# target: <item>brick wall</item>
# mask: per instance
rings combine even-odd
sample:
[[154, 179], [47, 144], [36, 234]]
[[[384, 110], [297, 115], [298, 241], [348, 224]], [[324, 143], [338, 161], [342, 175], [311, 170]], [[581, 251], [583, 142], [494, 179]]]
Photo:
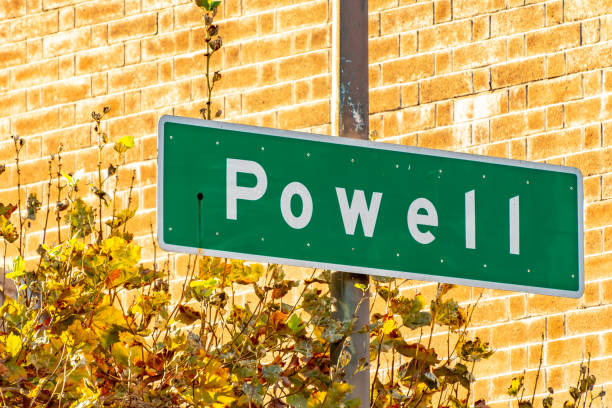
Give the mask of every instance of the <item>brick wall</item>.
[[[591, 352], [592, 366], [600, 383], [612, 385], [612, 2], [608, 0], [442, 0], [438, 1], [370, 0], [370, 127], [378, 141], [577, 166], [584, 172], [585, 201], [586, 289], [583, 299], [575, 300], [487, 290], [474, 319], [475, 333], [498, 348], [497, 354], [476, 373], [475, 395], [507, 405], [505, 392], [511, 377], [528, 368], [528, 384], [533, 382], [539, 359], [540, 337], [544, 332], [544, 370], [538, 389], [567, 390], [586, 351]], [[127, 167], [136, 171], [135, 199], [140, 209], [132, 224], [145, 257], [151, 260], [150, 223], [155, 221], [156, 121], [163, 113], [197, 117], [205, 101], [203, 35], [199, 11], [187, 0], [113, 0], [103, 1], [47, 0], [0, 0], [0, 162], [12, 163], [11, 133], [26, 137], [22, 176], [28, 190], [44, 196], [48, 157], [63, 142], [65, 169], [93, 171], [98, 158], [89, 113], [107, 104], [113, 108], [105, 125], [112, 141], [125, 134], [136, 136], [136, 145], [127, 156]], [[223, 110], [221, 120], [272, 127], [331, 134], [331, 0], [277, 0], [224, 0], [219, 15], [224, 46], [213, 60], [213, 68], [223, 72], [212, 108]], [[15, 201], [16, 166], [9, 164], [0, 186], [0, 202]], [[42, 238], [40, 222], [35, 222], [29, 233], [26, 245], [31, 256]], [[454, 296], [468, 303], [478, 297], [481, 289], [458, 288]], [[120, 197], [126, 203], [129, 180], [124, 169]], [[417, 283], [415, 289], [427, 294], [434, 290], [433, 284]], [[171, 254], [172, 265], [181, 265], [185, 258]]]

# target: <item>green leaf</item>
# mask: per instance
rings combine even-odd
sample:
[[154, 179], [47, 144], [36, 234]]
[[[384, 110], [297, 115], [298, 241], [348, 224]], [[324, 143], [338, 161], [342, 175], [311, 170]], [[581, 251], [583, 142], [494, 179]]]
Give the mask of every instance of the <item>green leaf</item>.
[[134, 137], [132, 136], [123, 136], [116, 142], [114, 146], [114, 150], [121, 154], [126, 152], [129, 149], [133, 147], [135, 143], [134, 141]]
[[23, 276], [25, 273], [25, 261], [18, 255], [13, 262], [13, 271], [7, 274], [6, 275], [7, 278], [14, 279], [18, 277]]
[[127, 348], [122, 342], [117, 342], [112, 345], [111, 349], [111, 353], [116, 362], [123, 368], [127, 368], [129, 365], [129, 353]]
[[365, 294], [366, 289], [366, 285], [359, 283], [357, 283], [353, 285], [356, 287], [356, 288], [361, 290], [363, 294], [364, 292]]
[[274, 384], [278, 381], [280, 374], [282, 371], [282, 367], [278, 365], [273, 364], [271, 365], [267, 365], [263, 366], [262, 371], [262, 375], [266, 381], [270, 384]]
[[294, 334], [301, 330], [300, 326], [301, 320], [296, 314], [292, 314], [287, 323], [288, 326]]

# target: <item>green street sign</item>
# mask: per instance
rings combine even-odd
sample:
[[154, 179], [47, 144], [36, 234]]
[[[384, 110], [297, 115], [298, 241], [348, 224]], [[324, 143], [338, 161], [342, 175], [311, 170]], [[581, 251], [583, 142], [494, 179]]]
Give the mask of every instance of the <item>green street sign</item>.
[[403, 278], [435, 281], [569, 297], [580, 297], [584, 291], [583, 216], [582, 174], [574, 168], [334, 137], [163, 115], [159, 122], [158, 145], [158, 232], [160, 245], [165, 250]]

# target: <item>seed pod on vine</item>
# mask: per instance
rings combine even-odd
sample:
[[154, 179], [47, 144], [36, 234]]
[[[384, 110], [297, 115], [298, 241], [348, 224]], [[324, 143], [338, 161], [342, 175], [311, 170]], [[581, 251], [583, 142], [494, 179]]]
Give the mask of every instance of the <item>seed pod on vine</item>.
[[209, 25], [207, 29], [207, 32], [208, 36], [212, 37], [218, 34], [219, 29], [218, 25]]
[[220, 36], [210, 42], [210, 46], [213, 51], [216, 51], [220, 49], [222, 45], [222, 40]]

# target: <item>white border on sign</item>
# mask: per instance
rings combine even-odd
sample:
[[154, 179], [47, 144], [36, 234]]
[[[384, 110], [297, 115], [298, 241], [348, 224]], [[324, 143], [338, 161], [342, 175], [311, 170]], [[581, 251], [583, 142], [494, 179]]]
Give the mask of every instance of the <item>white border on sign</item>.
[[[163, 115], [158, 121], [157, 197], [157, 214], [158, 242], [161, 248], [167, 251], [247, 260], [264, 263], [273, 263], [304, 267], [333, 270], [372, 275], [377, 275], [395, 278], [442, 282], [461, 285], [574, 298], [580, 298], [584, 292], [584, 254], [583, 177], [579, 168], [477, 155], [370, 141], [358, 139], [344, 138], [253, 126], [167, 115]], [[422, 155], [488, 163], [573, 174], [577, 176], [577, 185], [579, 262], [579, 290], [573, 291], [501, 283], [392, 270], [380, 269], [348, 265], [315, 262], [304, 260], [262, 256], [250, 254], [190, 247], [168, 244], [163, 240], [163, 181], [164, 125], [169, 122], [211, 128], [267, 135], [288, 138], [393, 151]]]

